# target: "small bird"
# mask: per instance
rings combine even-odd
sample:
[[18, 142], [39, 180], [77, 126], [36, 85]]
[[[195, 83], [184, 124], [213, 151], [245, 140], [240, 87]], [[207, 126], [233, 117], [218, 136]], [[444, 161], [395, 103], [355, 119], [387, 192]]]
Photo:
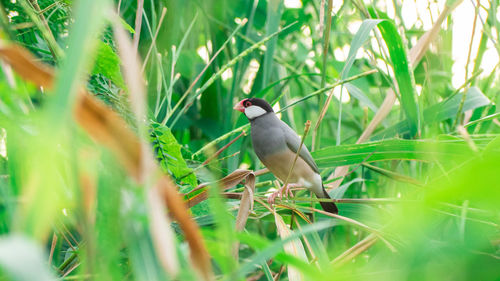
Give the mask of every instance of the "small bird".
[[[302, 145], [296, 162], [293, 171], [289, 173], [300, 145], [301, 141], [300, 137], [284, 122], [277, 117], [269, 103], [263, 99], [257, 98], [249, 98], [241, 101], [232, 108], [244, 113], [250, 122], [251, 126], [251, 135], [254, 151], [263, 164], [279, 179], [284, 182], [288, 179], [289, 183], [285, 190], [284, 186], [270, 196], [268, 202], [273, 205], [275, 197], [279, 194], [280, 198], [285, 192], [285, 195], [291, 195], [290, 187], [304, 187], [313, 192], [318, 198], [331, 199], [324, 188], [318, 168], [306, 146]], [[320, 202], [323, 209], [329, 213], [338, 214], [338, 209], [335, 203], [331, 202]]]

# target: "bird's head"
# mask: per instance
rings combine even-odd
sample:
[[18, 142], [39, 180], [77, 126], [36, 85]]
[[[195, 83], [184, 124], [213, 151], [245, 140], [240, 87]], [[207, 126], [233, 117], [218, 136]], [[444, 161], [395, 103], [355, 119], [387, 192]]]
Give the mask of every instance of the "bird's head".
[[234, 109], [244, 113], [249, 120], [252, 120], [261, 116], [265, 114], [274, 112], [271, 106], [268, 102], [263, 99], [257, 98], [247, 98], [237, 103], [233, 108]]

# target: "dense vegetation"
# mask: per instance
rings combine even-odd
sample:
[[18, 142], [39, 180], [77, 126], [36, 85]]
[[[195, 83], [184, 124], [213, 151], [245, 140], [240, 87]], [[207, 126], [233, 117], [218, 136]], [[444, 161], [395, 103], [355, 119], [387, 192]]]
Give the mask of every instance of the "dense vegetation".
[[[0, 280], [477, 280], [500, 280], [500, 128], [498, 60], [490, 53], [500, 54], [498, 0], [403, 1], [426, 2], [426, 15], [415, 9], [412, 22], [404, 14], [402, 1], [347, 1], [211, 0], [205, 1], [81, 0], [1, 0], [0, 9]], [[267, 204], [267, 196], [280, 185], [264, 168], [252, 150], [247, 119], [232, 106], [245, 97], [264, 97], [310, 147], [329, 192], [340, 208], [339, 216], [323, 212], [317, 199], [305, 190], [294, 190], [295, 197], [278, 199], [274, 207]], [[473, 36], [460, 46], [468, 51], [463, 77], [456, 77], [453, 38], [459, 35], [453, 28], [460, 20], [452, 15], [459, 5], [473, 6]]]

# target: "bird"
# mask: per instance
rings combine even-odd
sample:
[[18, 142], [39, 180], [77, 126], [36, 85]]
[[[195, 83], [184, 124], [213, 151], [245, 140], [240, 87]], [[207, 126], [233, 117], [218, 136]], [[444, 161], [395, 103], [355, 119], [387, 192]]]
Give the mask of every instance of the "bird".
[[[325, 199], [331, 199], [325, 189], [317, 166], [307, 147], [303, 143], [292, 172], [290, 172], [295, 158], [301, 144], [301, 139], [293, 129], [287, 124], [278, 118], [270, 104], [266, 100], [259, 98], [246, 98], [235, 104], [233, 109], [242, 112], [249, 120], [251, 127], [251, 136], [253, 148], [256, 154], [260, 160], [276, 178], [280, 179], [284, 183], [288, 180], [288, 185], [282, 187], [277, 191], [268, 197], [268, 202], [272, 205], [275, 199], [278, 194], [281, 198], [284, 192], [285, 196], [292, 195], [289, 187], [304, 187], [313, 192], [318, 198]], [[320, 202], [323, 209], [327, 212], [334, 214], [338, 214], [338, 209], [335, 202]]]

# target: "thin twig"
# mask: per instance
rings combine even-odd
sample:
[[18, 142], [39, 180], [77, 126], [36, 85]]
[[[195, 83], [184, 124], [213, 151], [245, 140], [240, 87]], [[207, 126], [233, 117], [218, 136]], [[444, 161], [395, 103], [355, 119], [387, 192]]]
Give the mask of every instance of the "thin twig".
[[40, 14], [43, 14], [49, 10], [59, 5], [61, 1], [57, 1], [49, 5], [42, 10], [36, 13]]
[[227, 144], [221, 148], [213, 155], [205, 160], [202, 164], [202, 165], [206, 165], [207, 164], [216, 158], [225, 150], [231, 145], [235, 142], [240, 138], [245, 135], [247, 134], [245, 133], [247, 132], [243, 131], [237, 137], [232, 140]]
[[340, 80], [333, 84], [317, 90], [312, 93], [281, 108], [277, 113], [280, 113], [289, 108], [303, 101], [327, 91], [332, 89], [338, 86], [358, 79], [372, 74], [378, 72], [377, 68], [371, 70], [367, 71], [350, 77], [342, 80]]
[[[64, 231], [68, 233], [69, 237], [73, 240], [73, 243], [78, 244], [78, 241], [76, 239], [65, 225], [64, 223], [61, 223], [61, 225]], [[61, 231], [61, 234], [64, 236], [62, 237], [67, 237], [65, 236], [64, 232]], [[66, 238], [66, 239], [68, 242], [69, 243], [68, 239]]]
[[326, 12], [327, 21], [325, 30], [323, 36], [323, 49], [322, 53], [323, 57], [322, 58], [323, 60], [321, 84], [320, 85], [322, 89], [325, 86], [326, 80], [326, 70], [327, 58], [329, 46], [329, 41], [330, 33], [331, 29], [332, 15], [331, 16], [333, 5], [332, 0], [328, 0], [327, 13]]
[[57, 239], [58, 241], [57, 236], [55, 232], [53, 234], [51, 246], [49, 255], [48, 264], [51, 265], [52, 263], [53, 256], [55, 249], [56, 243], [57, 245]]
[[263, 201], [256, 197], [254, 197], [254, 201], [258, 202], [260, 204], [266, 208], [269, 212], [273, 212], [272, 208], [267, 204]]
[[[479, 12], [479, 0], [477, 0], [478, 5], [476, 6], [472, 29], [471, 39], [469, 43], [469, 47], [468, 52], [467, 59], [465, 67], [465, 81], [468, 81], [468, 77], [469, 71], [468, 69], [470, 61], [472, 49], [472, 46], [474, 41], [474, 37], [476, 29], [476, 25]], [[465, 89], [457, 112], [456, 117], [453, 123], [452, 128], [456, 128], [457, 124], [462, 124], [461, 116], [461, 112], [466, 99], [467, 91], [467, 89]]]
[[30, 18], [40, 31], [42, 36], [46, 42], [49, 49], [53, 57], [56, 62], [62, 57], [63, 53], [62, 49], [58, 45], [54, 36], [38, 4], [37, 0], [23, 0], [19, 2], [23, 8]]
[[135, 32], [133, 38], [133, 48], [137, 53], [139, 41], [140, 37], [142, 21], [142, 15], [144, 0], [138, 0], [137, 2], [137, 6], [135, 22], [135, 26], [134, 28]]
[[162, 11], [161, 16], [159, 21], [158, 26], [152, 39], [152, 42], [150, 46], [146, 56], [143, 63], [142, 67], [141, 72], [144, 72], [146, 66], [150, 55], [153, 48], [155, 46], [157, 37], [163, 21], [167, 11], [167, 9], [165, 6]]
[[62, 276], [63, 279], [68, 275], [82, 263], [76, 263], [65, 272], [64, 273]]

